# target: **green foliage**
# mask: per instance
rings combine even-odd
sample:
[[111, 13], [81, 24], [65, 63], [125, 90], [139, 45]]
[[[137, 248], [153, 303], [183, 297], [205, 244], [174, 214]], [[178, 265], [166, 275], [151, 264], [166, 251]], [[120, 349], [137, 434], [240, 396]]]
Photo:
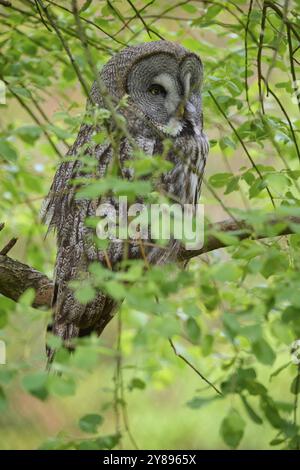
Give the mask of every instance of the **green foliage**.
[[223, 420], [221, 426], [220, 431], [223, 438], [226, 444], [231, 448], [237, 448], [244, 434], [245, 422], [240, 415], [236, 410], [232, 409]]
[[102, 424], [103, 420], [102, 416], [95, 414], [90, 414], [82, 417], [79, 422], [79, 426], [81, 430], [87, 433], [91, 433], [93, 434], [97, 432], [98, 427]]
[[[128, 446], [167, 448], [299, 448], [299, 366], [291, 362], [291, 344], [300, 337], [300, 234], [299, 107], [297, 96], [299, 59], [299, 1], [290, 1], [287, 13], [281, 1], [262, 10], [261, 2], [242, 0], [220, 4], [192, 1], [182, 3], [134, 1], [148, 27], [148, 32], [127, 1], [80, 1], [80, 14], [90, 53], [89, 58], [78, 31], [70, 2], [64, 7], [47, 2], [47, 9], [63, 37], [61, 41], [43, 10], [37, 11], [36, 2], [14, 2], [11, 8], [0, 6], [1, 26], [0, 78], [6, 85], [6, 104], [0, 104], [3, 114], [0, 133], [0, 221], [7, 225], [0, 235], [1, 246], [14, 236], [20, 238], [11, 255], [51, 276], [55, 258], [55, 241], [51, 235], [45, 240], [46, 229], [39, 220], [40, 203], [48, 191], [56, 166], [72, 143], [85, 114], [85, 83], [88, 90], [95, 77], [90, 62], [98, 69], [116, 52], [126, 45], [157, 39], [159, 35], [182, 44], [201, 56], [205, 69], [203, 96], [205, 129], [210, 139], [211, 148], [201, 200], [204, 204], [208, 223], [232, 217], [244, 223], [235, 233], [225, 233], [209, 225], [205, 233], [228, 247], [194, 258], [186, 269], [174, 265], [147, 267], [142, 259], [124, 263], [121, 271], [113, 271], [97, 263], [91, 264], [86, 278], [71, 284], [77, 298], [83, 305], [93, 300], [99, 288], [118, 301], [126, 299], [119, 315], [100, 339], [95, 337], [77, 339], [76, 350], [71, 356], [56, 337], [48, 335], [48, 344], [57, 351], [51, 373], [45, 373], [44, 332], [50, 313], [31, 309], [34, 293], [28, 290], [16, 304], [0, 294], [0, 339], [6, 341], [8, 362], [0, 367], [1, 447], [57, 449], [109, 449]], [[171, 167], [164, 154], [151, 158], [135, 149], [135, 180], [120, 180], [117, 166], [113, 164], [105, 178], [96, 181], [89, 176], [96, 163], [83, 148], [80, 158], [82, 178], [74, 182], [79, 200], [97, 198], [103, 194], [126, 195], [133, 201], [138, 195], [147, 197], [149, 202], [165, 201], [165, 196], [155, 190], [155, 179]], [[84, 119], [99, 123], [100, 130], [93, 137], [93, 145], [104, 145], [111, 137], [118, 142], [123, 132], [110, 133], [111, 110], [99, 109]], [[245, 225], [249, 228], [250, 239], [239, 241]], [[221, 395], [199, 376], [191, 366], [221, 391]], [[168, 340], [171, 336], [176, 345], [177, 358]], [[292, 236], [279, 236], [284, 230], [295, 232]], [[95, 220], [87, 219], [86, 224], [95, 228]], [[124, 123], [119, 114], [117, 119], [121, 130]], [[126, 106], [126, 97], [115, 111]], [[72, 66], [65, 45], [72, 53]], [[264, 240], [258, 239], [261, 233], [268, 235]], [[260, 29], [266, 14], [265, 30]], [[165, 142], [165, 154], [171, 142]], [[106, 250], [107, 242], [98, 247]]]

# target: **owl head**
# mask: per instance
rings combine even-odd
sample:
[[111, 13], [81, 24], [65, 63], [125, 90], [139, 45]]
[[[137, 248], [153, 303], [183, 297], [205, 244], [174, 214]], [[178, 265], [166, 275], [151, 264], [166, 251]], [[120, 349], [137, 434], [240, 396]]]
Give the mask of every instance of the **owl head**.
[[[116, 54], [102, 69], [100, 76], [111, 96], [118, 101], [126, 94], [130, 96], [128, 104], [140, 118], [145, 120], [161, 133], [172, 136], [177, 136], [191, 124], [198, 127], [201, 123], [201, 89], [203, 74], [203, 66], [199, 57], [177, 44], [165, 40], [161, 41], [150, 42], [127, 48]], [[92, 89], [92, 97], [95, 102], [102, 103], [101, 97], [96, 80]]]

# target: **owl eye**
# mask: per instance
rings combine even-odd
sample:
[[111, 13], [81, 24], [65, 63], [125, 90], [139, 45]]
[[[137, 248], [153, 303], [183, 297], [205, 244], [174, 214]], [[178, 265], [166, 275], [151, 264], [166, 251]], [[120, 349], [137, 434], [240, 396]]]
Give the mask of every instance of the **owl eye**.
[[153, 84], [149, 87], [148, 91], [153, 95], [160, 95], [164, 97], [166, 96], [166, 91], [164, 87], [158, 84]]

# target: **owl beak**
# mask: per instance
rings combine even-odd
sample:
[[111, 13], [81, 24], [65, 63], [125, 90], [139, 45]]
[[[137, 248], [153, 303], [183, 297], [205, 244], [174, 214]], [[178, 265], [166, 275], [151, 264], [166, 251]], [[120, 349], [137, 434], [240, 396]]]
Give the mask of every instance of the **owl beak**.
[[193, 118], [196, 112], [196, 110], [194, 106], [190, 101], [186, 101], [185, 103], [181, 102], [177, 110], [176, 117], [180, 119], [189, 120], [193, 120]]
[[185, 111], [185, 105], [183, 101], [181, 101], [177, 109], [176, 116], [177, 118], [182, 119], [183, 119]]

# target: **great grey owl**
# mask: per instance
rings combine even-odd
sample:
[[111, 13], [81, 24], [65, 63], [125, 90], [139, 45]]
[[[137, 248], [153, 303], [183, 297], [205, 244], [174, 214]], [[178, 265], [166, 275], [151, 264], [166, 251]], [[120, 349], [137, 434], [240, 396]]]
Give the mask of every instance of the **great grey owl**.
[[[127, 105], [119, 111], [124, 116], [128, 133], [121, 138], [118, 144], [118, 157], [121, 178], [133, 179], [133, 172], [129, 165], [132, 154], [132, 140], [147, 155], [156, 156], [162, 154], [164, 139], [172, 140], [172, 144], [165, 157], [173, 164], [172, 169], [161, 175], [159, 184], [166, 193], [181, 203], [195, 204], [198, 200], [202, 177], [208, 152], [208, 142], [203, 130], [201, 91], [203, 69], [200, 57], [177, 44], [166, 41], [157, 41], [126, 48], [112, 57], [99, 74], [100, 79], [115, 106], [124, 95], [128, 95]], [[75, 198], [76, 186], [71, 184], [72, 180], [82, 175], [82, 160], [76, 157], [83, 148], [86, 156], [96, 159], [97, 165], [90, 176], [100, 179], [105, 175], [115, 152], [110, 143], [94, 144], [92, 135], [99, 131], [95, 123], [83, 122], [77, 138], [67, 155], [68, 159], [60, 164], [44, 206], [44, 218], [57, 232], [57, 256], [55, 270], [53, 305], [53, 322], [52, 331], [66, 342], [73, 338], [95, 332], [100, 334], [115, 312], [118, 304], [105, 293], [98, 292], [95, 299], [84, 305], [77, 301], [68, 283], [88, 273], [88, 266], [94, 260], [106, 265], [108, 258], [113, 270], [123, 257], [124, 243], [112, 240], [105, 254], [90, 241], [92, 229], [86, 226], [85, 221], [88, 216], [93, 216], [100, 201]], [[176, 259], [181, 244], [173, 239], [165, 249], [147, 247], [146, 255], [150, 264], [162, 264]], [[91, 102], [104, 109], [105, 103], [99, 88], [99, 79], [92, 86], [88, 107]], [[141, 258], [140, 244], [130, 244], [128, 258]], [[114, 205], [115, 199], [111, 194], [108, 198]], [[111, 130], [116, 125], [112, 121]]]

